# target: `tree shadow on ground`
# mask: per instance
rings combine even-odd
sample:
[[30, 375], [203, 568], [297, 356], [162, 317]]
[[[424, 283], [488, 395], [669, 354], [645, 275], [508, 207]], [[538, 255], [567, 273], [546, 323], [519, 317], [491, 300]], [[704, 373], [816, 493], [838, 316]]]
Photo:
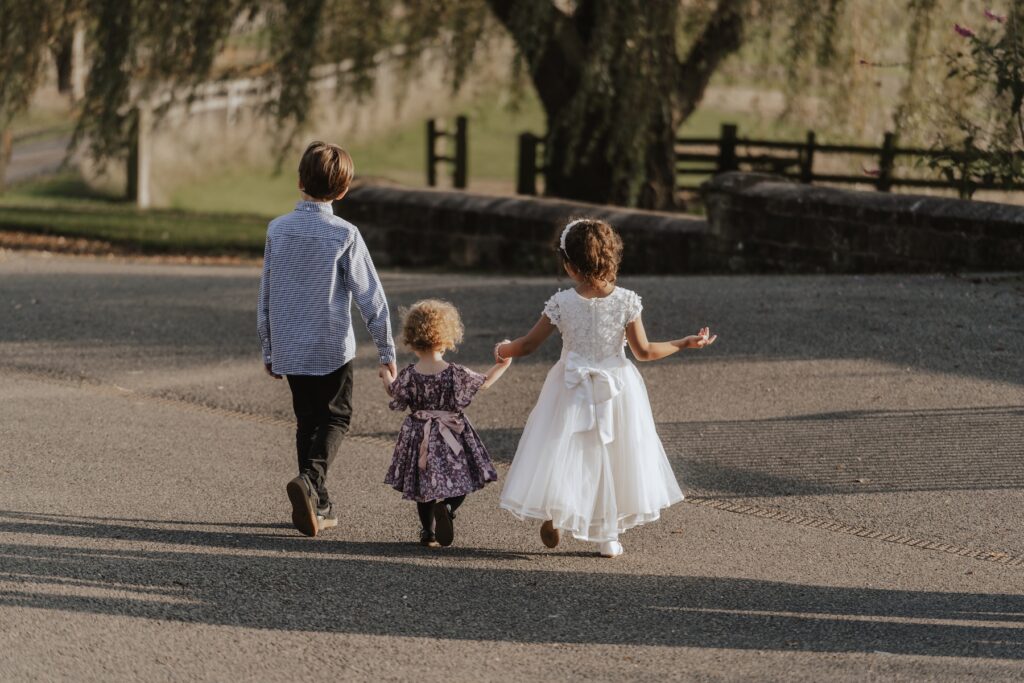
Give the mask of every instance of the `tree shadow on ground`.
[[[308, 541], [256, 534], [143, 528], [82, 518], [0, 512], [0, 532], [195, 546], [190, 549], [87, 548], [0, 543], [1, 605], [262, 629], [534, 643], [587, 643], [824, 652], [886, 652], [910, 655], [1024, 659], [1024, 596], [832, 587], [732, 578], [545, 571], [514, 567], [486, 568], [459, 566], [469, 555], [451, 555], [445, 565], [414, 563], [392, 543], [356, 544], [340, 541]], [[509, 552], [506, 561], [529, 562]], [[304, 553], [277, 553], [302, 547]]]

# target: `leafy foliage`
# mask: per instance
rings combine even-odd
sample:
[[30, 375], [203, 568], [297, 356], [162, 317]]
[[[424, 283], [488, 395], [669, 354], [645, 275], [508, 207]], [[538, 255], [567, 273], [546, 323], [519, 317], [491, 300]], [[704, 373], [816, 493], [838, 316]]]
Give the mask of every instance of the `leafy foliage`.
[[[880, 120], [910, 134], [922, 130], [923, 102], [935, 100], [935, 89], [923, 75], [933, 56], [937, 12], [949, 11], [951, 0], [864, 0], [413, 0], [207, 0], [199, 3], [168, 0], [4, 0], [0, 7], [0, 124], [25, 107], [40, 78], [44, 54], [75, 22], [87, 27], [91, 59], [87, 89], [76, 137], [99, 159], [123, 155], [133, 130], [133, 105], [160, 92], [187, 97], [189, 87], [229, 73], [259, 76], [275, 96], [266, 113], [279, 120], [285, 146], [306, 122], [313, 98], [320, 95], [312, 77], [328, 64], [346, 65], [338, 73], [336, 94], [357, 98], [373, 90], [379, 56], [386, 52], [403, 60], [410, 78], [426, 53], [443, 58], [451, 87], [457, 90], [483, 51], [511, 36], [521, 79], [530, 81], [547, 113], [547, 189], [562, 196], [661, 207], [672, 204], [672, 146], [675, 129], [696, 109], [712, 76], [728, 68], [733, 54], [757, 56], [746, 61], [747, 78], [785, 88], [793, 104], [813, 94], [837, 120], [850, 122], [851, 132]], [[995, 95], [1011, 102], [1020, 99], [1014, 84], [1020, 71], [1001, 71], [1002, 57], [1019, 49], [1019, 36], [1007, 43], [1012, 22], [989, 50], [972, 53], [974, 81], [995, 80]], [[882, 46], [879, 27], [893, 30], [898, 43]], [[857, 63], [896, 64], [882, 75]], [[884, 51], [897, 57], [883, 61], [871, 51]], [[231, 52], [245, 52], [245, 59], [226, 59]], [[958, 101], [969, 102], [972, 94], [961, 91]], [[806, 113], [790, 107], [794, 119]], [[1012, 23], [1021, 21], [1015, 7]]]

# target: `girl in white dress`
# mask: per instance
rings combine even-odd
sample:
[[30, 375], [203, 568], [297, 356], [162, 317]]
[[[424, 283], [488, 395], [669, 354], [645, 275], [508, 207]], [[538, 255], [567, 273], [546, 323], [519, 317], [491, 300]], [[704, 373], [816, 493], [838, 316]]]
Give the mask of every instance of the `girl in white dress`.
[[558, 545], [561, 529], [581, 540], [600, 543], [600, 555], [614, 558], [623, 552], [618, 536], [631, 527], [658, 519], [662, 509], [684, 499], [657, 433], [644, 383], [636, 367], [624, 355], [626, 342], [638, 361], [658, 360], [685, 348], [702, 349], [716, 340], [705, 327], [697, 334], [668, 342], [648, 342], [641, 318], [641, 299], [635, 292], [615, 286], [623, 241], [610, 225], [597, 219], [575, 219], [561, 232], [559, 252], [565, 270], [576, 286], [557, 293], [547, 301], [540, 319], [524, 337], [499, 343], [494, 352], [498, 361], [531, 354], [557, 327], [563, 339], [562, 356], [549, 373], [525, 427], [501, 495], [500, 506], [520, 518], [544, 520], [540, 535], [547, 548]]

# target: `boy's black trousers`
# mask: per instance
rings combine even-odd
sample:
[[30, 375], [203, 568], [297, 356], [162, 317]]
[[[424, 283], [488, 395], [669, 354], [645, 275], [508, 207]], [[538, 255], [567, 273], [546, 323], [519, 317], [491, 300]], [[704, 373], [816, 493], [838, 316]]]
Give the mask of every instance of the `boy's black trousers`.
[[325, 484], [328, 470], [350, 425], [352, 408], [353, 363], [350, 361], [332, 373], [322, 376], [288, 375], [287, 380], [291, 390], [294, 412], [297, 420], [296, 443], [299, 472], [308, 476], [319, 498], [319, 505], [324, 507], [330, 500]]

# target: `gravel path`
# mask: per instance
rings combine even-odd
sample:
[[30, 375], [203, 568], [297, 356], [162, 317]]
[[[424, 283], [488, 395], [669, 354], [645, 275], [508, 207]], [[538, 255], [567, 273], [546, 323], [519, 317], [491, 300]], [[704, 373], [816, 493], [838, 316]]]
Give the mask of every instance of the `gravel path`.
[[[288, 389], [263, 376], [256, 351], [253, 309], [258, 272], [253, 266], [201, 266], [0, 252], [0, 680], [289, 680], [311, 678], [402, 680], [507, 679], [888, 680], [1019, 680], [1024, 673], [1024, 542], [1020, 533], [1024, 498], [1024, 281], [1016, 277], [739, 277], [633, 278], [622, 283], [644, 294], [645, 320], [653, 337], [688, 333], [707, 323], [722, 336], [715, 348], [643, 366], [659, 427], [690, 501], [669, 510], [659, 522], [625, 534], [626, 556], [600, 561], [587, 544], [568, 541], [553, 552], [540, 546], [534, 525], [518, 523], [496, 509], [497, 485], [471, 497], [459, 518], [456, 546], [432, 553], [415, 546], [416, 514], [381, 482], [400, 415], [388, 412], [376, 382], [372, 349], [365, 342], [358, 362], [354, 432], [332, 475], [333, 493], [344, 501], [340, 528], [309, 540], [290, 529], [283, 489], [292, 467]], [[424, 296], [446, 296], [462, 308], [468, 333], [458, 360], [483, 369], [493, 340], [525, 331], [562, 280], [388, 272], [384, 284], [396, 307]], [[470, 412], [504, 471], [544, 374], [558, 351], [554, 339], [535, 357], [516, 364], [495, 390], [475, 402]]]

